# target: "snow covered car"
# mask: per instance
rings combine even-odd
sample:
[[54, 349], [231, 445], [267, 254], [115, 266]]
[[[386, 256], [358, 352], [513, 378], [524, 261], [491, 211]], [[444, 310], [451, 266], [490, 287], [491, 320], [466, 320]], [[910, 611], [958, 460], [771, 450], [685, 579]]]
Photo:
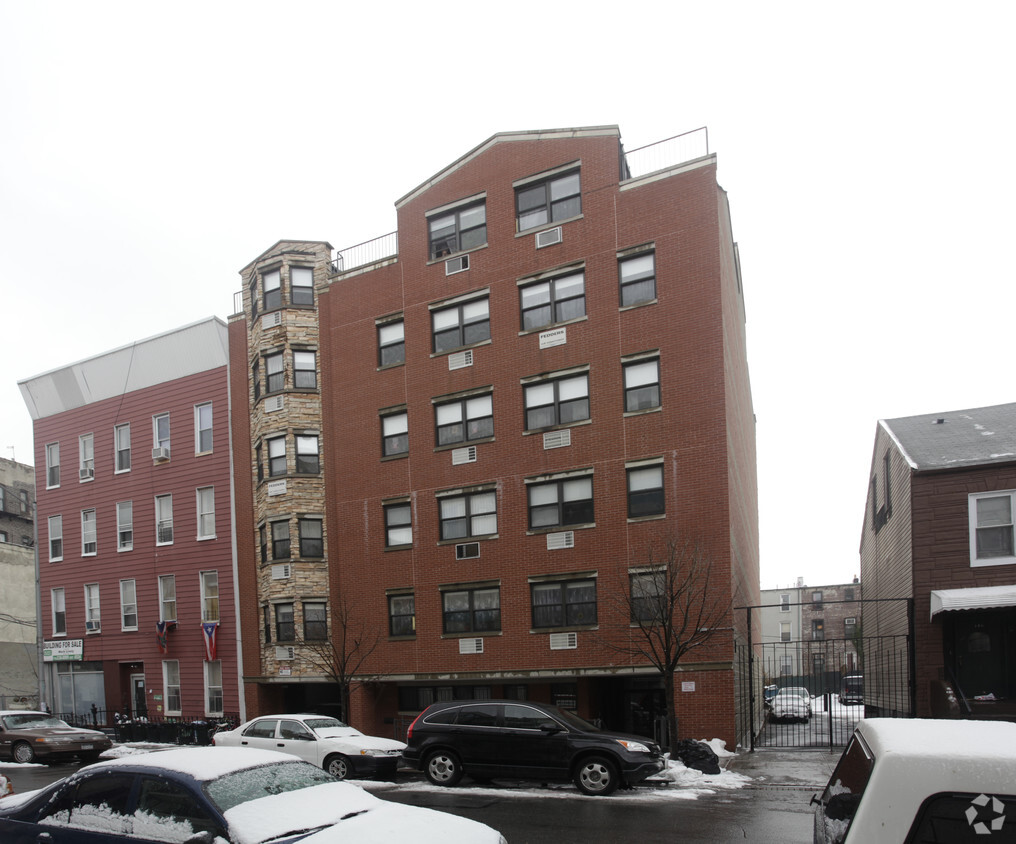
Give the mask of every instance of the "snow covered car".
[[12, 795], [0, 801], [0, 840], [6, 844], [95, 844], [162, 842], [166, 844], [336, 844], [343, 842], [386, 844], [401, 840], [422, 844], [473, 842], [477, 844], [505, 844], [499, 832], [483, 824], [447, 813], [385, 801], [350, 783], [339, 782], [318, 767], [276, 752], [202, 747], [127, 756], [86, 767], [40, 791]]
[[242, 747], [277, 751], [293, 755], [322, 768], [337, 778], [362, 777], [394, 778], [405, 744], [396, 740], [369, 736], [332, 717], [310, 714], [283, 714], [259, 717], [246, 722], [233, 730], [216, 733], [212, 738], [213, 745], [223, 747]]
[[1016, 842], [1016, 722], [874, 718], [860, 720], [821, 797], [811, 798], [815, 805], [814, 844], [867, 844], [871, 842]]
[[18, 763], [60, 761], [76, 758], [86, 761], [95, 761], [101, 753], [111, 747], [112, 740], [100, 731], [74, 727], [48, 713], [37, 711], [16, 710], [12, 711], [0, 711], [0, 757], [6, 757]]
[[812, 709], [809, 695], [806, 689], [798, 687], [788, 687], [779, 690], [771, 702], [769, 716], [771, 720], [780, 721], [808, 721], [812, 714]]

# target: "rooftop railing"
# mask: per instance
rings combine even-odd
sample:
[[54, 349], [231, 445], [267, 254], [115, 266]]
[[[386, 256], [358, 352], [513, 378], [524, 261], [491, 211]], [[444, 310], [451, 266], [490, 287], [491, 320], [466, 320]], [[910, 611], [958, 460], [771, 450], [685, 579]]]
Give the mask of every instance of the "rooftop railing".
[[629, 175], [622, 174], [622, 181], [632, 178], [636, 178], [709, 155], [708, 140], [708, 131], [705, 126], [697, 129], [632, 150], [624, 152], [622, 170], [627, 169]]
[[396, 231], [353, 246], [337, 251], [331, 267], [334, 273], [342, 273], [358, 267], [378, 262], [398, 255], [398, 235]]

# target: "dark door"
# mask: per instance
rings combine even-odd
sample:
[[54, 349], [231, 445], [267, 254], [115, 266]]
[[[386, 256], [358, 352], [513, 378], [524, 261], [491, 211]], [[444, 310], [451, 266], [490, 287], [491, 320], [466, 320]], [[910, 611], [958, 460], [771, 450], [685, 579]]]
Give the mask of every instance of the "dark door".
[[[503, 726], [500, 738], [501, 754], [504, 764], [519, 770], [528, 770], [531, 775], [541, 772], [551, 776], [559, 776], [567, 773], [569, 761], [568, 731], [543, 712], [522, 702], [515, 704], [505, 704]], [[553, 732], [542, 728], [550, 723], [561, 728]]]
[[957, 682], [964, 695], [969, 699], [985, 695], [993, 695], [997, 698], [1010, 698], [1015, 690], [1013, 681], [1014, 657], [1014, 630], [1016, 618], [1016, 611], [974, 611], [952, 614], [952, 653]]

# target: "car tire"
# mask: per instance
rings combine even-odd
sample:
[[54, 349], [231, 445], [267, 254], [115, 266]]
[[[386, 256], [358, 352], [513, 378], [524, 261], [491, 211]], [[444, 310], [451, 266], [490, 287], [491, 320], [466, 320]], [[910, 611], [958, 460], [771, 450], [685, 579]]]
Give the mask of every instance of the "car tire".
[[87, 765], [95, 763], [100, 760], [100, 753], [96, 752], [91, 753], [87, 753], [80, 756], [82, 763]]
[[611, 794], [618, 788], [620, 781], [616, 765], [608, 758], [601, 756], [590, 756], [581, 760], [575, 770], [573, 780], [577, 788], [585, 794], [595, 796], [605, 796]]
[[351, 773], [351, 767], [348, 759], [339, 753], [326, 758], [324, 766], [324, 769], [339, 780], [344, 780], [350, 777]]
[[12, 758], [14, 762], [21, 764], [26, 764], [34, 762], [36, 758], [34, 750], [28, 742], [20, 741], [14, 744], [12, 750]]
[[427, 778], [432, 784], [450, 787], [456, 785], [461, 779], [463, 775], [462, 765], [458, 757], [450, 751], [440, 750], [432, 753], [427, 756], [424, 766], [424, 772]]

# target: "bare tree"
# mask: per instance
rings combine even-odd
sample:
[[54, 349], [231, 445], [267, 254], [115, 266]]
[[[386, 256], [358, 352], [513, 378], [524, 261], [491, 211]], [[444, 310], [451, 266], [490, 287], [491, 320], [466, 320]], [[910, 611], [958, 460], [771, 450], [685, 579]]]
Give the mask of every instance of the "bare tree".
[[629, 637], [627, 643], [605, 640], [608, 646], [637, 659], [645, 659], [659, 670], [664, 679], [668, 742], [672, 750], [678, 737], [674, 683], [678, 665], [691, 652], [704, 646], [721, 631], [729, 631], [730, 591], [723, 583], [715, 591], [711, 588], [712, 562], [700, 543], [670, 535], [660, 545], [648, 545], [644, 565], [631, 570], [628, 588], [620, 590], [615, 602], [630, 621]]

